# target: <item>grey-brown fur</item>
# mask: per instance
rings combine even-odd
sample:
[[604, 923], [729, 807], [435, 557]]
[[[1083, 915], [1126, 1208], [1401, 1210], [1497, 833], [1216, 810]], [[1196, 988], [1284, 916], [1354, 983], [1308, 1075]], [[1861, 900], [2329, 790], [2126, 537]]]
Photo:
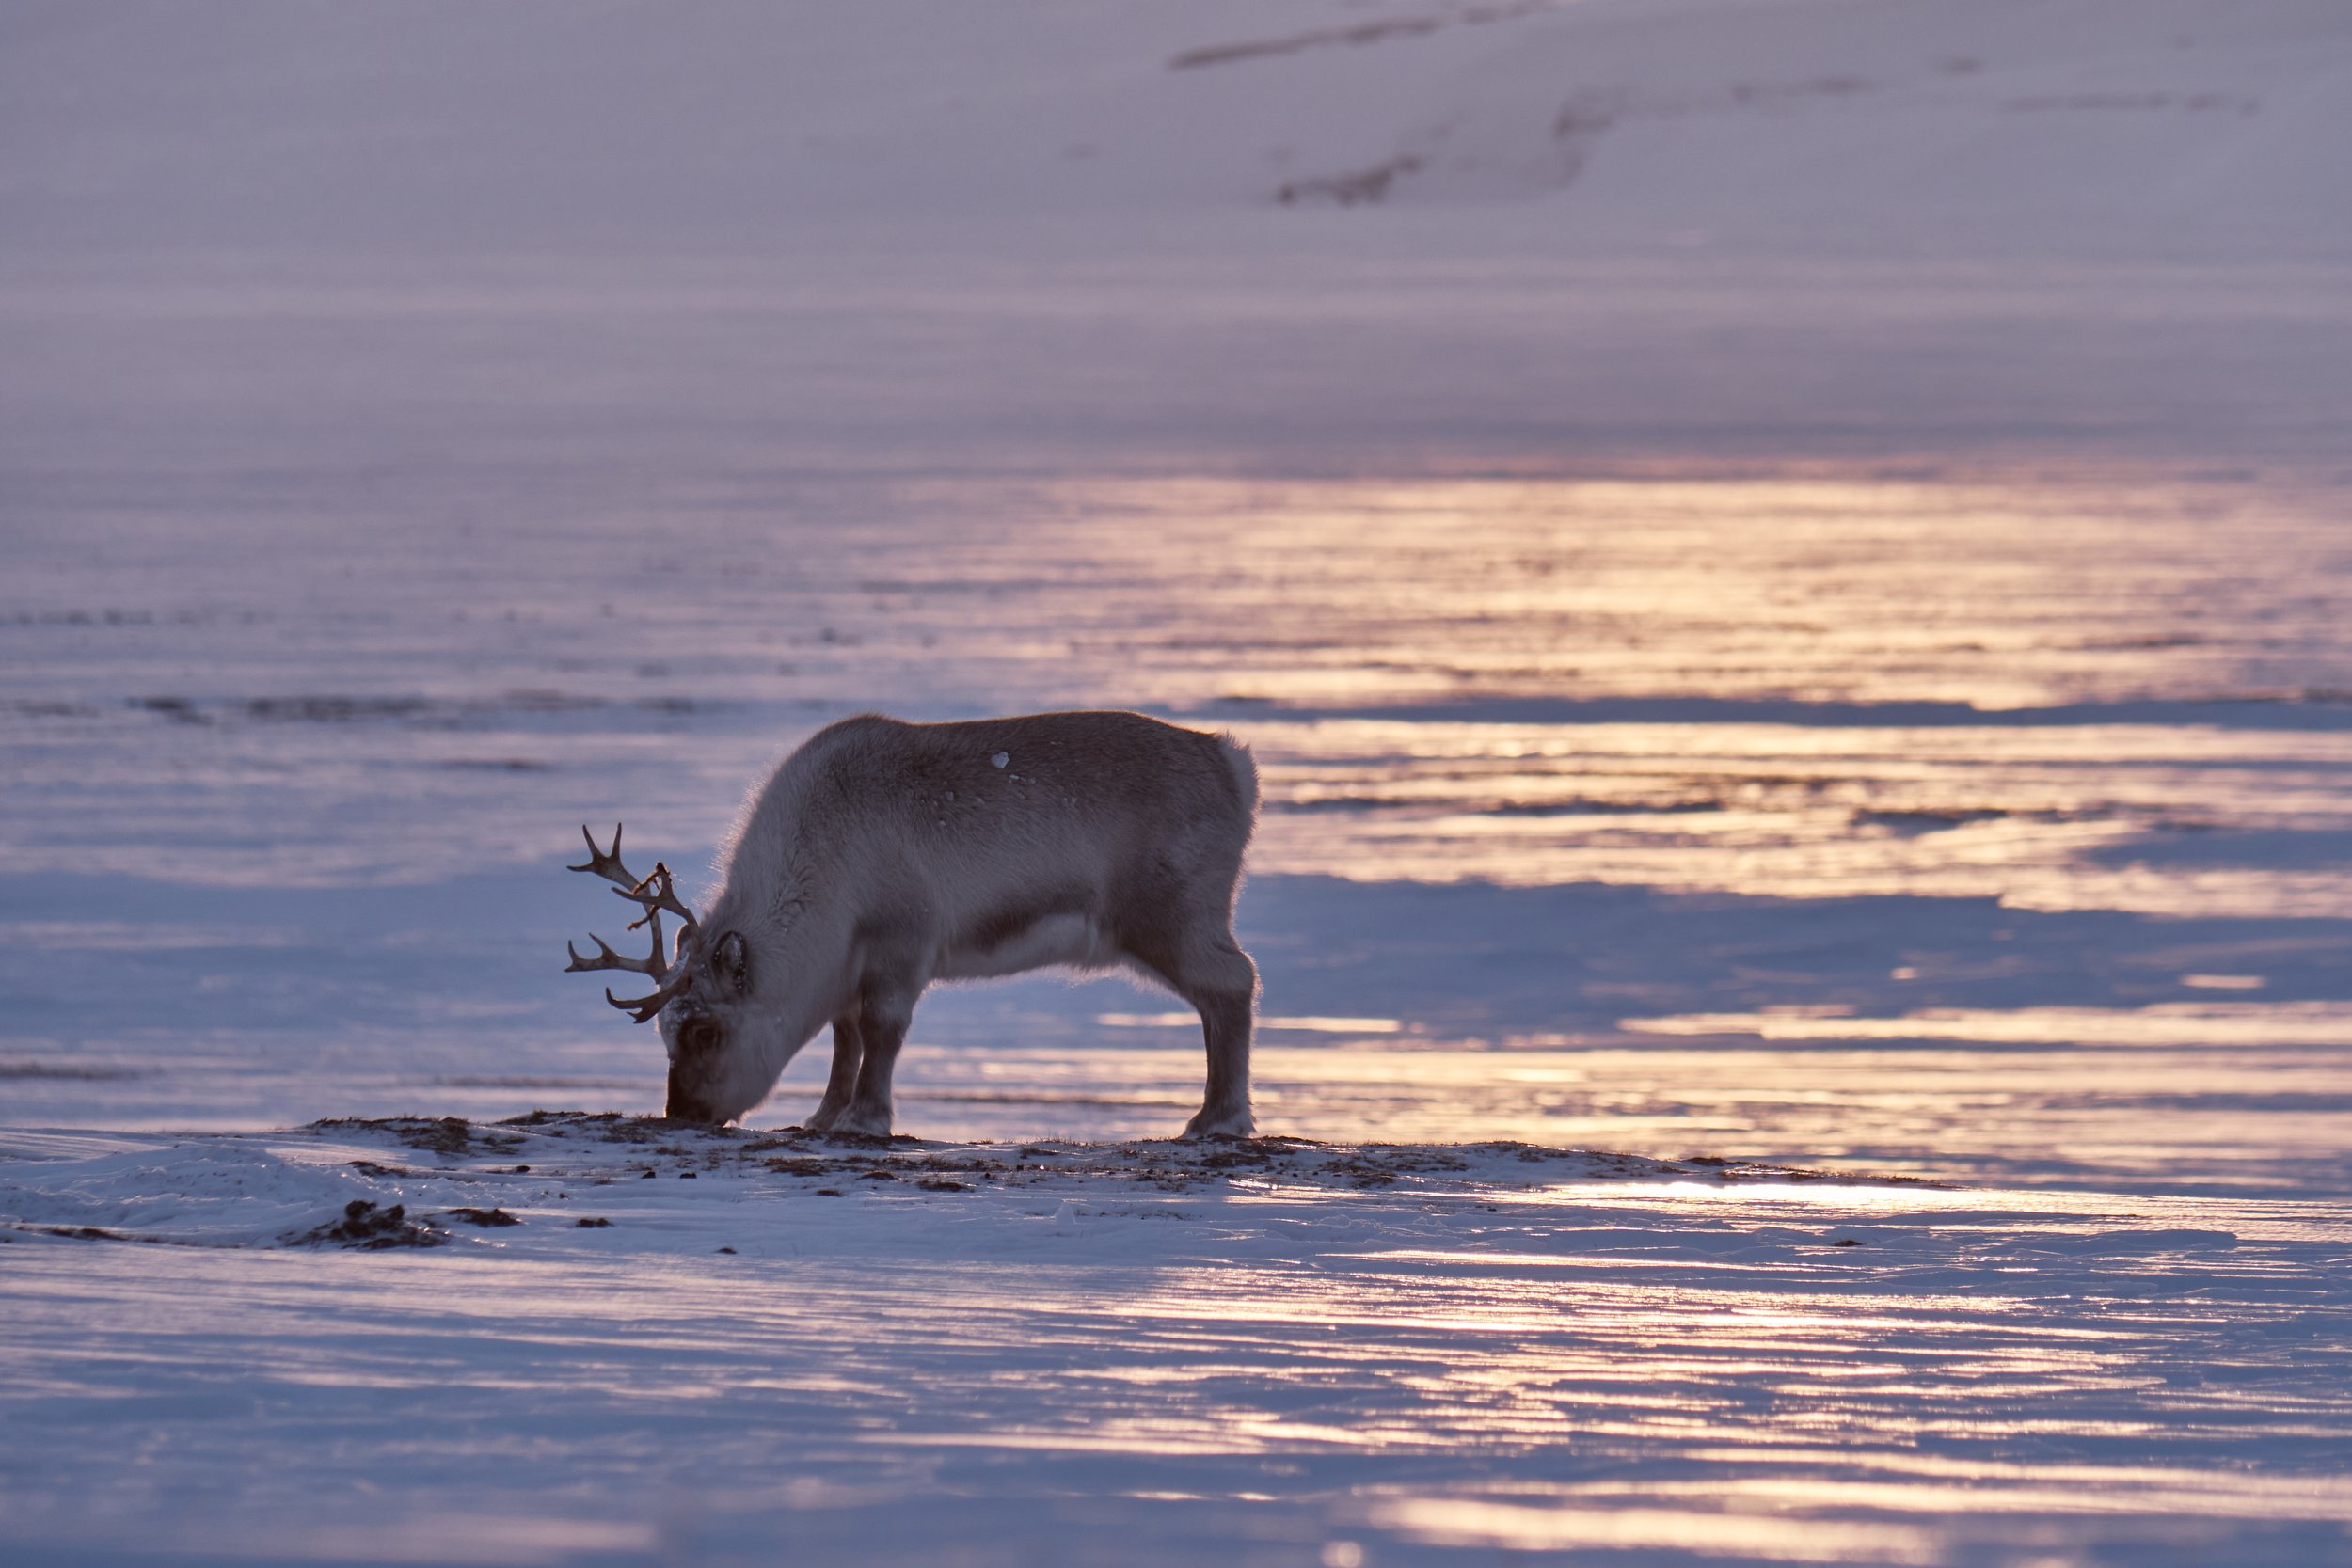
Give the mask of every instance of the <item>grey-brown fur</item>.
[[832, 1077], [809, 1127], [886, 1134], [892, 1126], [891, 1073], [918, 998], [931, 981], [1009, 974], [1044, 967], [1128, 968], [1170, 989], [1201, 1013], [1208, 1055], [1207, 1093], [1185, 1135], [1252, 1132], [1248, 1070], [1257, 974], [1232, 934], [1231, 916], [1258, 800], [1255, 767], [1238, 743], [1126, 712], [1077, 712], [921, 725], [868, 715], [832, 724], [798, 749], [753, 796], [724, 857], [724, 882], [702, 914], [679, 989], [659, 1015], [670, 1059], [668, 1114], [715, 1123], [741, 1117], [768, 1095], [792, 1055], [828, 1022], [835, 1039]]

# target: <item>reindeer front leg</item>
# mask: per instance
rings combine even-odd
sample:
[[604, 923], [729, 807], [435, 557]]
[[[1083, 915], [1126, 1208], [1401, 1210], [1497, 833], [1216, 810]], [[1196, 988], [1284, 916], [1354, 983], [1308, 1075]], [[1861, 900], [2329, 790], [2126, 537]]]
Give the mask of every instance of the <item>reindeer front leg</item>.
[[834, 1054], [828, 1083], [818, 1108], [804, 1124], [808, 1131], [821, 1132], [834, 1130], [850, 1106], [860, 1073], [863, 1050], [855, 1013], [845, 1013], [833, 1021]]
[[855, 1027], [862, 1050], [855, 1087], [845, 1111], [836, 1120], [835, 1130], [888, 1137], [893, 1122], [892, 1082], [896, 1060], [911, 1023], [914, 1004], [921, 987], [894, 982], [869, 983], [862, 994]]

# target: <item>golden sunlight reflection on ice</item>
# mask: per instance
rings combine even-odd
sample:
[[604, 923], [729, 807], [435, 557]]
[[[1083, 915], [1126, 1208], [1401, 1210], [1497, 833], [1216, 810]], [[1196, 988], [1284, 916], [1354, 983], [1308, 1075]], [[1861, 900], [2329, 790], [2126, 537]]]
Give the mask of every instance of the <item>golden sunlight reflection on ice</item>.
[[[1156, 698], [1185, 703], [1237, 690], [1282, 704], [1318, 705], [1481, 695], [1791, 696], [1841, 701], [1944, 700], [2000, 707], [2155, 695], [2274, 690], [2288, 669], [2284, 649], [2310, 649], [2344, 667], [2343, 588], [2313, 571], [2342, 549], [2322, 493], [2281, 483], [2253, 489], [2111, 471], [1918, 483], [1854, 474], [1690, 476], [1664, 471], [1626, 480], [1087, 481], [1056, 485], [1034, 503], [1071, 557], [1090, 559], [1095, 585], [1149, 584], [1167, 608], [1140, 618], [1098, 614], [1072, 651], [1089, 661], [1129, 664], [1184, 686]], [[963, 559], [979, 565], [987, 546], [962, 546]]]
[[1769, 1513], [1624, 1507], [1576, 1508], [1455, 1497], [1425, 1497], [1376, 1501], [1368, 1512], [1372, 1522], [1428, 1544], [1531, 1552], [1661, 1550], [1705, 1557], [1724, 1556], [1788, 1562], [1931, 1564], [1945, 1560], [1944, 1544], [1938, 1531], [1912, 1525], [1777, 1517]]
[[[2256, 1478], [2159, 1467], [2054, 1466], [2038, 1472], [2012, 1465], [1920, 1463], [1940, 1472], [1936, 1480], [1909, 1481], [1741, 1474], [1762, 1456], [1737, 1449], [1721, 1455], [1735, 1467], [1699, 1481], [1577, 1482], [1541, 1491], [1523, 1486], [1483, 1497], [1431, 1495], [1381, 1497], [1368, 1508], [1368, 1518], [1419, 1542], [1529, 1552], [1649, 1549], [1796, 1562], [1945, 1563], [1953, 1560], [1952, 1542], [1934, 1525], [1911, 1523], [1985, 1514], [2158, 1514], [2182, 1520], [2297, 1518], [2352, 1523], [2352, 1489], [2339, 1478]], [[1846, 1518], [1819, 1518], [1822, 1510], [1841, 1510]], [[1903, 1462], [1891, 1454], [1884, 1468], [1900, 1469]], [[2070, 1562], [2060, 1556], [2019, 1560]]]
[[1747, 1014], [1699, 1014], [1625, 1019], [1620, 1026], [1635, 1034], [1676, 1036], [1752, 1036], [1768, 1040], [1936, 1040], [2042, 1043], [2090, 1046], [2352, 1046], [2352, 1005], [2335, 1003], [2175, 1004], [2131, 1009], [2049, 1006], [2009, 1009], [1924, 1009], [1896, 1017], [1852, 1017], [1836, 1010], [1787, 1009]]
[[[1574, 1047], [1335, 1037], [1327, 1047], [1271, 1037], [1255, 1053], [1260, 1131], [1341, 1141], [1452, 1144], [1501, 1139], [1674, 1159], [1703, 1155], [2040, 1190], [2069, 1185], [2212, 1192], [2333, 1190], [2352, 1129], [2352, 1061], [2333, 1011], [2315, 1008], [2299, 1034], [2289, 1010], [2280, 1040], [2262, 1018], [2167, 1018], [2050, 1008], [2023, 1010], [2011, 1037], [1995, 1011], [1950, 1022], [1948, 1036], [1918, 1022], [1770, 1014], [1636, 1020]], [[904, 1124], [933, 1137], [1166, 1136], [1199, 1100], [1198, 1021], [1168, 1026], [1168, 1046], [986, 1048], [911, 1044], [900, 1077]], [[823, 1083], [824, 1063], [798, 1064], [760, 1123], [797, 1122]], [[1875, 1203], [1870, 1188], [1844, 1197], [1806, 1197], [1807, 1186], [1789, 1201]], [[1756, 1029], [1785, 1021], [1802, 1038], [1757, 1038]]]
[[[620, 782], [646, 792], [645, 831], [711, 844], [724, 837], [738, 791], [809, 727], [858, 706], [932, 715], [1118, 705], [1237, 729], [1259, 748], [1267, 791], [1257, 868], [1385, 879], [1614, 882], [1801, 897], [1878, 892], [1994, 897], [2032, 908], [2338, 915], [2352, 906], [2338, 864], [2140, 853], [2193, 831], [2352, 832], [2352, 723], [2330, 720], [2352, 687], [2352, 576], [2342, 564], [2341, 489], [2282, 473], [2255, 487], [2149, 470], [2048, 471], [1926, 480], [1851, 472], [1707, 473], [1657, 468], [1597, 479], [980, 478], [872, 482], [835, 495], [732, 494], [660, 515], [657, 530], [691, 545], [645, 579], [641, 506], [565, 515], [561, 593], [550, 595], [541, 534], [406, 531], [358, 578], [294, 550], [251, 618], [225, 612], [254, 593], [234, 551], [181, 552], [175, 534], [117, 584], [125, 625], [85, 659], [0, 660], [0, 708], [23, 802], [5, 845], [18, 866], [294, 885], [420, 875], [411, 864], [511, 863]], [[2088, 704], [2063, 723], [1968, 724], [1966, 710]], [[95, 783], [143, 832], [98, 833], [72, 806]], [[325, 724], [283, 693], [289, 667], [331, 683]], [[1877, 703], [1952, 704], [1935, 723], [1873, 720]], [[267, 519], [222, 518], [246, 550], [277, 547]], [[2206, 724], [2200, 705], [2220, 698], [2278, 717]], [[631, 605], [630, 636], [615, 640], [609, 608]], [[365, 660], [348, 657], [352, 625], [371, 627]], [[2156, 704], [2121, 722], [2099, 705]], [[1674, 703], [1733, 705], [1695, 718]]]
[[2139, 847], [2183, 832], [2352, 833], [2352, 734], [2225, 730], [2185, 725], [1844, 727], [1744, 723], [1518, 723], [1332, 720], [1235, 724], [1260, 756], [1268, 807], [1251, 859], [1260, 870], [1342, 875], [1356, 879], [1484, 880], [1522, 885], [1589, 881], [1791, 897], [1885, 895], [1998, 898], [2012, 907], [2046, 910], [2111, 909], [2168, 914], [2342, 916], [2352, 912], [2352, 877], [2334, 864], [2217, 863], [2149, 854]]

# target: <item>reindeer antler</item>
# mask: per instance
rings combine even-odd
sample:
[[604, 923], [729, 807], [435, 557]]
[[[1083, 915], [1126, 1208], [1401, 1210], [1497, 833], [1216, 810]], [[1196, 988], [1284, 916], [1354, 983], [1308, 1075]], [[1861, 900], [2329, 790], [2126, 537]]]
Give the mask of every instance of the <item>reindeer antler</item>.
[[[612, 950], [602, 938], [590, 933], [599, 951], [593, 958], [582, 958], [567, 941], [568, 973], [623, 970], [644, 974], [661, 982], [653, 993], [637, 999], [621, 999], [606, 989], [607, 1002], [642, 1023], [654, 1018], [684, 987], [689, 974], [681, 961], [699, 926], [694, 914], [675, 895], [672, 874], [664, 863], [658, 863], [650, 876], [641, 879], [628, 872], [620, 858], [622, 828], [617, 823], [611, 851], [601, 849], [585, 825], [582, 830], [589, 850], [589, 863], [566, 869], [594, 874], [616, 884], [614, 894], [638, 904], [644, 912], [626, 928], [632, 930], [650, 926], [652, 950], [644, 959], [630, 958]], [[660, 917], [664, 910], [676, 915], [682, 922], [675, 958], [665, 957], [668, 951]]]
[[641, 918], [629, 925], [628, 929], [636, 929], [650, 923], [659, 930], [658, 916], [663, 911], [676, 915], [681, 923], [678, 938], [678, 948], [681, 953], [698, 930], [697, 916], [675, 895], [672, 873], [664, 863], [657, 862], [654, 870], [643, 880], [625, 888], [615, 887], [614, 894], [638, 903], [644, 911]]
[[582, 832], [591, 856], [587, 864], [565, 867], [573, 871], [593, 873], [624, 886], [635, 886], [640, 879], [627, 871], [620, 859], [622, 825], [616, 823], [613, 848], [609, 852], [602, 850], [596, 846], [590, 830], [583, 824]]

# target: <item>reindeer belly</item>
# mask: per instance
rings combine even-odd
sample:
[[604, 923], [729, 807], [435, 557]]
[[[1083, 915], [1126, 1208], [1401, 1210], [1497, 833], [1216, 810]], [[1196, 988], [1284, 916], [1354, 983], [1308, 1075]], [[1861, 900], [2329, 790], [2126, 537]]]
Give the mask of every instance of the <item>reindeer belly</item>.
[[1107, 933], [1085, 912], [1064, 911], [1042, 914], [1016, 925], [1002, 922], [987, 923], [960, 934], [940, 956], [933, 974], [940, 979], [978, 978], [1009, 974], [1042, 968], [1061, 966], [1093, 969], [1108, 967], [1120, 960]]

